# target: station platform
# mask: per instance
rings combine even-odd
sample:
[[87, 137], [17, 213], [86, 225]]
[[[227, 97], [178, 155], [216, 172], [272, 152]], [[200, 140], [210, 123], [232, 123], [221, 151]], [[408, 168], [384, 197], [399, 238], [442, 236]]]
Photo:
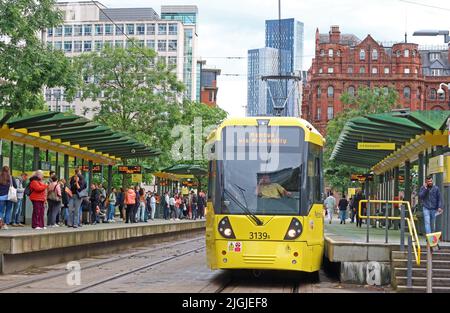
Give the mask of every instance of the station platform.
[[[376, 268], [380, 277], [381, 285], [386, 285], [390, 284], [392, 277], [391, 265], [393, 260], [393, 251], [400, 251], [400, 230], [388, 229], [388, 243], [385, 243], [385, 228], [374, 228], [370, 225], [369, 234], [369, 243], [366, 242], [367, 228], [366, 224], [362, 224], [362, 228], [356, 227], [355, 223], [340, 224], [340, 221], [336, 219], [330, 225], [326, 219], [325, 228], [325, 259], [333, 266], [338, 266], [339, 273], [341, 282], [346, 282], [362, 284], [367, 284], [369, 275], [372, 275], [370, 269]], [[422, 252], [426, 249], [426, 241], [424, 236], [419, 236]], [[441, 242], [440, 247], [450, 247], [450, 243], [446, 242]], [[407, 248], [407, 232], [405, 238], [405, 251]]]
[[189, 238], [205, 232], [205, 220], [186, 220], [176, 221], [156, 220], [146, 223], [126, 224], [122, 222], [87, 225], [76, 229], [63, 226], [44, 230], [35, 230], [30, 227], [18, 228], [11, 228], [0, 231], [0, 274], [6, 274], [24, 270], [31, 267], [37, 267], [72, 261], [86, 257], [119, 251], [127, 248], [141, 246], [153, 242], [183, 238]]

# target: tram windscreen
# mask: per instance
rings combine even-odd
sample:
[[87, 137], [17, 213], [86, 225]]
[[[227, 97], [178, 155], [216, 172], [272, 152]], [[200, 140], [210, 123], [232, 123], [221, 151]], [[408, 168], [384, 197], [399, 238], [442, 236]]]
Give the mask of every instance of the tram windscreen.
[[224, 155], [222, 156], [223, 162], [223, 182], [222, 213], [227, 214], [283, 215], [299, 215], [304, 171], [305, 150], [307, 146], [304, 141], [304, 130], [298, 127], [226, 127], [223, 132]]

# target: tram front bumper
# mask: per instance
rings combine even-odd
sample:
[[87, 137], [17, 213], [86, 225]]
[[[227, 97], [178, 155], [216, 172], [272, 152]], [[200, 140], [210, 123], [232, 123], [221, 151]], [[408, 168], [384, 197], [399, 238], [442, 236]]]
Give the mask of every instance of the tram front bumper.
[[323, 252], [323, 245], [318, 245], [308, 246], [306, 242], [268, 241], [234, 241], [216, 240], [215, 244], [216, 252], [217, 268], [224, 269], [270, 269], [289, 270], [309, 272], [319, 271], [321, 265]]

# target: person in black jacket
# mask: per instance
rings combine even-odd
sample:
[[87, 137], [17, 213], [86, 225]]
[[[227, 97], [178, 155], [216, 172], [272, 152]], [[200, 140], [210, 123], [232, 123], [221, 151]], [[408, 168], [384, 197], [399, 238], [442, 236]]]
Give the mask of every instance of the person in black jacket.
[[90, 207], [91, 218], [90, 221], [92, 225], [98, 224], [96, 223], [99, 222], [98, 218], [100, 211], [101, 192], [97, 187], [95, 184], [91, 184]]
[[[359, 211], [359, 205], [360, 201], [364, 199], [364, 197], [361, 190], [359, 190], [355, 196], [353, 202], [353, 210], [352, 214], [357, 217], [356, 218], [357, 227], [362, 227], [362, 219], [360, 218]], [[362, 206], [362, 214], [364, 214], [364, 206]], [[353, 215], [352, 218], [353, 220]]]
[[348, 202], [346, 198], [345, 193], [342, 198], [340, 200], [338, 204], [339, 210], [339, 215], [341, 220], [340, 224], [346, 224], [346, 217]]

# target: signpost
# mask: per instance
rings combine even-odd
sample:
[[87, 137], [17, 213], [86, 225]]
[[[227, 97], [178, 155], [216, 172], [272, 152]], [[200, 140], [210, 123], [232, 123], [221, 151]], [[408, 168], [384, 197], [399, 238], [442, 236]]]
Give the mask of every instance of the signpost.
[[358, 143], [358, 150], [390, 150], [394, 151], [396, 150], [396, 146], [395, 143], [368, 143], [360, 142], [362, 143]]

